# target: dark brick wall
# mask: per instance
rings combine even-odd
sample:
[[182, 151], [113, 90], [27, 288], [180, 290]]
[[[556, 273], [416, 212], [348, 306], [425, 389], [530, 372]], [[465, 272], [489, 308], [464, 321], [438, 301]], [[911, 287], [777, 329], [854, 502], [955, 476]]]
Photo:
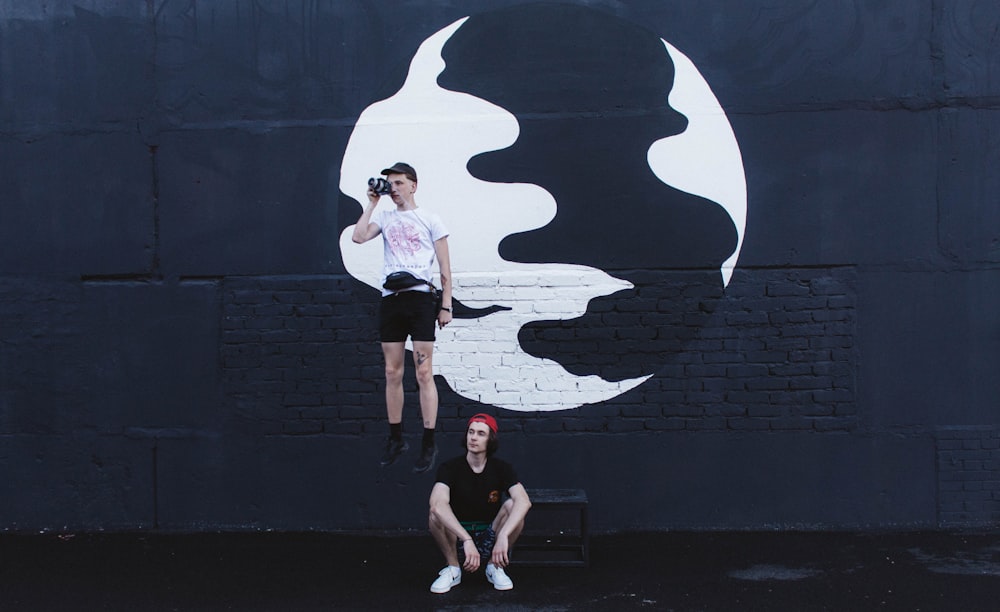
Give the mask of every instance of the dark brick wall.
[[261, 424], [267, 434], [312, 434], [360, 435], [384, 414], [380, 409], [383, 374], [381, 351], [374, 322], [377, 306], [371, 295], [366, 302], [361, 299], [360, 284], [349, 276], [229, 278], [223, 282], [221, 369], [226, 395], [234, 401], [240, 414]]
[[944, 527], [992, 526], [1000, 522], [1000, 431], [995, 428], [956, 428], [939, 430], [936, 434], [939, 500], [939, 521]]
[[[364, 109], [396, 92], [420, 43], [472, 10], [464, 3], [421, 1], [394, 4], [265, 0], [245, 3], [0, 1], [0, 346], [0, 530], [196, 529], [385, 530], [424, 528], [429, 476], [378, 468], [379, 445], [385, 431], [382, 359], [375, 330], [377, 295], [349, 275], [337, 239], [358, 218], [359, 204], [341, 192], [339, 171], [356, 121]], [[595, 529], [929, 529], [997, 525], [1000, 274], [996, 196], [1000, 153], [1000, 49], [995, 40], [1000, 4], [893, 0], [875, 3], [725, 2], [635, 2], [581, 4], [654, 31], [689, 57], [711, 86], [740, 146], [748, 203], [744, 246], [724, 291], [713, 267], [637, 269], [636, 261], [660, 261], [623, 237], [628, 257], [613, 263], [637, 288], [624, 299], [595, 301], [587, 327], [538, 326], [527, 340], [571, 368], [615, 380], [652, 373], [650, 380], [608, 400], [563, 410], [521, 412], [477, 404], [439, 380], [441, 440], [452, 449], [468, 415], [486, 408], [501, 415], [504, 451], [531, 486], [587, 488]], [[562, 397], [571, 379], [537, 389], [542, 406], [579, 405]], [[407, 435], [419, 436], [415, 380], [407, 368]], [[489, 333], [470, 325], [464, 338], [490, 357]], [[519, 0], [483, 0], [472, 7], [481, 13], [519, 4]], [[523, 305], [541, 294], [532, 285], [549, 279], [523, 277]], [[489, 294], [493, 278], [463, 288]], [[490, 223], [504, 213], [498, 208], [475, 222]]]
[[[529, 431], [629, 433], [639, 431], [715, 430], [726, 431], [849, 431], [857, 428], [854, 270], [842, 268], [831, 270], [740, 271], [732, 282], [723, 302], [709, 319], [698, 319], [691, 343], [646, 384], [604, 405], [550, 413], [509, 413], [506, 419], [511, 426]], [[384, 430], [383, 418], [381, 354], [375, 330], [377, 307], [371, 295], [349, 276], [227, 278], [223, 283], [221, 368], [227, 396], [235, 402], [241, 415], [261, 422], [268, 434], [313, 435], [359, 435]], [[459, 431], [472, 411], [487, 408], [448, 393], [445, 381], [439, 380], [443, 397], [440, 428]], [[409, 405], [416, 406], [413, 380], [409, 380]], [[637, 320], [633, 329], [642, 331], [643, 325]], [[615, 332], [628, 334], [627, 326]]]

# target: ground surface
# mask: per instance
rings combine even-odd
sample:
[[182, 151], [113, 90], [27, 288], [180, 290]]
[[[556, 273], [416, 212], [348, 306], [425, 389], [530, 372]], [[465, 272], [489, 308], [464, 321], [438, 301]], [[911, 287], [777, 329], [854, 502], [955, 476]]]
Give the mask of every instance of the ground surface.
[[480, 573], [463, 577], [463, 583], [442, 596], [427, 591], [442, 565], [428, 536], [360, 536], [356, 535], [252, 533], [248, 534], [86, 534], [0, 535], [0, 610], [501, 610], [919, 610], [966, 611], [1000, 609], [1000, 533], [853, 534], [805, 533], [669, 533], [606, 535], [593, 538], [589, 568], [511, 567], [515, 590], [497, 593]]

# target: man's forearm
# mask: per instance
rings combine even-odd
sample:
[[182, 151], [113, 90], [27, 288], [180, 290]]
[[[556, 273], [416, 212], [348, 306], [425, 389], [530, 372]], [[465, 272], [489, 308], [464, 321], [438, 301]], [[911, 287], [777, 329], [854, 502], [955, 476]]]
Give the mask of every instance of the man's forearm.
[[515, 500], [508, 517], [500, 531], [497, 535], [500, 536], [509, 537], [514, 527], [522, 523], [531, 505], [530, 502]]
[[442, 306], [451, 310], [452, 304], [452, 276], [450, 258], [450, 254], [447, 236], [439, 239], [434, 243], [435, 255], [438, 261], [440, 282], [442, 287]]
[[435, 514], [442, 525], [458, 539], [464, 541], [472, 538], [461, 524], [448, 504], [434, 506]]
[[366, 206], [361, 215], [354, 228], [352, 240], [357, 243], [362, 243], [369, 239], [368, 232], [368, 227], [370, 223], [372, 215], [378, 203], [369, 201], [368, 207]]
[[442, 293], [442, 306], [449, 309], [453, 307], [452, 294], [452, 285], [450, 276], [441, 275]]

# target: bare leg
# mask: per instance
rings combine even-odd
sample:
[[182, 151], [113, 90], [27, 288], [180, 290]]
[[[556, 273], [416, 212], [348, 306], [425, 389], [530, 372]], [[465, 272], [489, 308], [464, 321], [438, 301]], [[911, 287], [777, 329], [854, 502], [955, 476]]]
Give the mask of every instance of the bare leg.
[[385, 393], [388, 423], [401, 423], [404, 398], [402, 379], [404, 371], [405, 347], [404, 342], [383, 342], [382, 346], [385, 363], [386, 388]]
[[429, 520], [429, 529], [432, 536], [446, 560], [447, 565], [452, 566], [459, 566], [456, 544], [457, 540], [454, 535], [450, 533], [438, 519], [431, 513]]
[[413, 357], [416, 368], [416, 375], [419, 386], [419, 398], [424, 427], [428, 429], [435, 429], [438, 407], [438, 394], [433, 375], [433, 353], [434, 343], [430, 341], [413, 341]]

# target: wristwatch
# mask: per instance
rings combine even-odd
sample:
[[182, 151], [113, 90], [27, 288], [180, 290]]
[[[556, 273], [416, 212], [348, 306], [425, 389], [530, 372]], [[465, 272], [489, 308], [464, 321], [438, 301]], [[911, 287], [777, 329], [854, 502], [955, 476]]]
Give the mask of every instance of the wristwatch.
[[448, 312], [452, 312], [452, 309], [448, 307], [441, 307], [441, 310], [448, 311]]

